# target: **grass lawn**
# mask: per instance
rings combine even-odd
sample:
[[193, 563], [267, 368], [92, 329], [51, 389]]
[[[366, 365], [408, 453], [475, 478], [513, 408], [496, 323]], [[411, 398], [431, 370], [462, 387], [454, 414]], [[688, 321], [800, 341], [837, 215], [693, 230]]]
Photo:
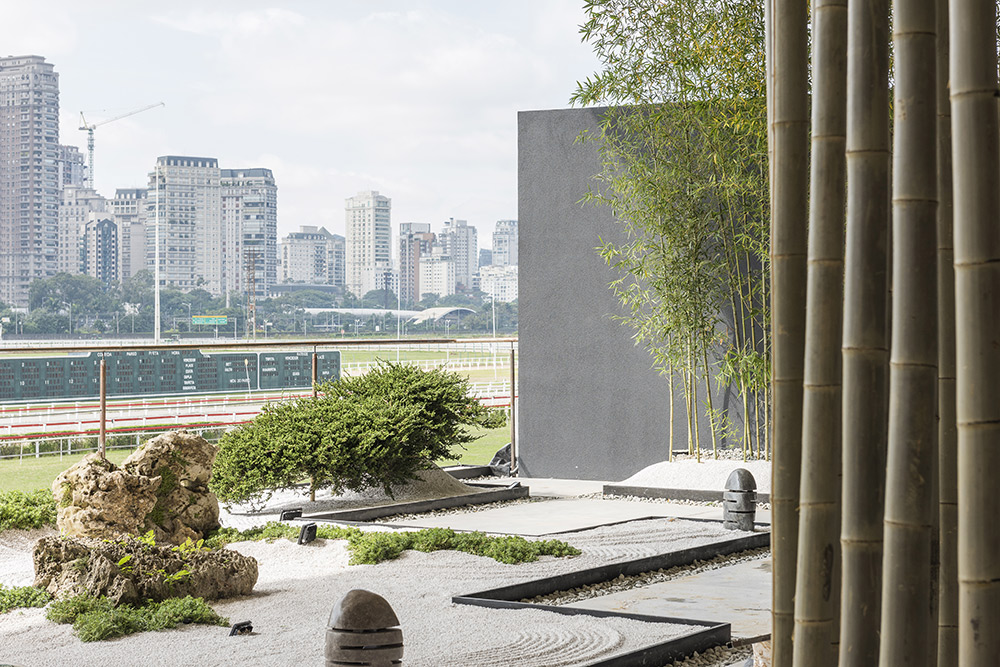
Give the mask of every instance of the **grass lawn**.
[[[74, 454], [70, 456], [47, 455], [39, 458], [10, 459], [0, 460], [0, 491], [8, 491], [15, 490], [28, 492], [40, 489], [49, 489], [56, 476], [81, 459], [85, 454]], [[509, 426], [498, 429], [479, 431], [482, 437], [467, 446], [466, 450], [456, 460], [438, 461], [439, 465], [468, 464], [487, 464], [493, 457], [495, 453], [509, 441]], [[133, 450], [109, 450], [107, 454], [108, 459], [116, 464], [120, 464]]]
[[[84, 457], [84, 453], [75, 453], [71, 456], [47, 455], [38, 458], [6, 459], [0, 461], [0, 491], [18, 490], [28, 492], [40, 489], [49, 489], [56, 476]], [[106, 457], [115, 464], [120, 464], [133, 450], [109, 450]]]
[[440, 466], [459, 464], [484, 465], [489, 463], [498, 450], [510, 441], [510, 429], [508, 425], [498, 429], [476, 431], [482, 437], [466, 446], [466, 450], [455, 460], [447, 460], [437, 461]]

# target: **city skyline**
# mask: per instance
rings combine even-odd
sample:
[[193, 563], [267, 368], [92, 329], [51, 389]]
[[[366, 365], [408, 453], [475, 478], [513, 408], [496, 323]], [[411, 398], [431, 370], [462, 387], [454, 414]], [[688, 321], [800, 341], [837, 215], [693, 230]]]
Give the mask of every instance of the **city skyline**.
[[0, 33], [10, 55], [41, 54], [60, 76], [60, 144], [79, 146], [85, 153], [86, 133], [79, 130], [81, 109], [92, 124], [162, 100], [167, 105], [96, 128], [96, 190], [110, 199], [117, 188], [144, 187], [151, 162], [161, 155], [212, 155], [222, 163], [271, 169], [278, 186], [279, 237], [306, 225], [323, 226], [335, 234], [345, 234], [342, 201], [362, 190], [380, 190], [393, 198], [393, 224], [412, 221], [438, 225], [450, 217], [465, 219], [488, 239], [497, 220], [517, 218], [516, 167], [516, 113], [520, 110], [565, 106], [576, 82], [598, 68], [587, 46], [580, 43], [576, 26], [584, 20], [578, 0], [547, 0], [490, 7], [478, 3], [385, 1], [375, 4], [299, 2], [276, 9], [259, 2], [218, 2], [206, 11], [187, 1], [152, 10], [114, 0], [87, 5], [53, 1], [15, 6]]

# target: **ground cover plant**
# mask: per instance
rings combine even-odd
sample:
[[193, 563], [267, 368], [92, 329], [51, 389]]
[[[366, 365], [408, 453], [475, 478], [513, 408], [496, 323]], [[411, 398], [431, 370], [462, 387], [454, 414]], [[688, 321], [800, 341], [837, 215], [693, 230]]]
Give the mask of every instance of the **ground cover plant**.
[[47, 490], [39, 490], [28, 493], [20, 491], [8, 491], [0, 492], [0, 531], [15, 529], [34, 529], [54, 524], [56, 517], [56, 508], [54, 499], [51, 492]]
[[96, 598], [88, 595], [78, 595], [73, 597], [52, 602], [46, 614], [49, 620], [63, 624], [71, 624], [81, 641], [87, 642], [115, 638], [139, 632], [163, 630], [173, 628], [182, 623], [193, 623], [223, 626], [229, 625], [229, 619], [220, 616], [200, 598], [190, 597], [172, 598], [139, 606], [124, 605], [116, 606], [104, 596]]
[[[488, 536], [481, 532], [457, 533], [451, 529], [433, 528], [414, 531], [384, 532], [364, 532], [356, 528], [322, 525], [317, 527], [317, 539], [345, 539], [351, 557], [350, 564], [375, 564], [398, 557], [403, 551], [410, 550], [429, 552], [440, 550], [456, 550], [474, 555], [488, 557], [503, 563], [512, 564], [536, 561], [539, 556], [548, 555], [559, 557], [575, 556], [581, 553], [578, 549], [558, 540], [530, 541], [518, 536]], [[236, 541], [271, 541], [281, 538], [295, 540], [301, 529], [297, 526], [275, 522], [270, 522], [263, 526], [241, 531], [231, 528], [220, 528], [203, 541], [205, 547], [217, 548]]]
[[348, 377], [319, 386], [320, 396], [267, 406], [252, 422], [227, 433], [220, 440], [220, 449], [214, 464], [210, 488], [223, 503], [244, 502], [260, 508], [275, 489], [289, 488], [307, 478], [313, 498], [316, 490], [329, 487], [335, 492], [381, 488], [391, 495], [392, 488], [413, 479], [417, 471], [431, 466], [435, 460], [454, 458], [458, 450], [476, 438], [469, 428], [493, 428], [503, 424], [503, 412], [485, 407], [470, 395], [466, 377], [439, 369], [427, 371], [409, 366], [385, 363], [361, 377]]
[[51, 596], [44, 590], [30, 586], [8, 588], [0, 583], [0, 615], [13, 609], [20, 608], [43, 607], [51, 601]]

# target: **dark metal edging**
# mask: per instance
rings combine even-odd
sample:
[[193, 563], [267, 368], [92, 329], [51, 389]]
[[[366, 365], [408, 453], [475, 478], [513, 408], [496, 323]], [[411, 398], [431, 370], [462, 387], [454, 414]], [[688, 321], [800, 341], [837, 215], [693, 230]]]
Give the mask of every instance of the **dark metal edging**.
[[620, 575], [633, 575], [652, 570], [690, 564], [696, 561], [770, 545], [770, 532], [762, 532], [752, 535], [698, 546], [680, 551], [611, 564], [470, 594], [452, 597], [452, 603], [503, 609], [534, 609], [569, 615], [625, 618], [640, 621], [702, 626], [699, 630], [630, 652], [587, 663], [588, 667], [635, 667], [661, 665], [669, 661], [727, 643], [731, 640], [731, 628], [729, 623], [636, 614], [521, 602], [521, 600], [610, 580]]
[[[678, 489], [658, 487], [646, 487], [615, 484], [604, 484], [603, 489], [603, 494], [608, 495], [634, 496], [639, 497], [699, 501], [706, 502], [723, 500], [723, 491], [690, 489]], [[766, 503], [770, 502], [769, 494], [757, 492], [756, 498], [758, 502]]]
[[613, 579], [621, 574], [629, 576], [655, 570], [691, 564], [697, 560], [706, 560], [719, 555], [726, 555], [770, 545], [770, 532], [760, 532], [755, 534], [718, 542], [709, 543], [683, 550], [595, 567], [470, 594], [461, 597], [472, 599], [514, 601], [546, 595], [559, 591], [595, 584]]
[[458, 465], [441, 468], [442, 470], [457, 479], [467, 479], [485, 476], [492, 475], [492, 469], [486, 465]]
[[334, 522], [343, 521], [363, 522], [400, 514], [412, 514], [470, 505], [475, 505], [524, 498], [529, 496], [529, 488], [522, 486], [512, 488], [492, 489], [475, 493], [436, 499], [392, 504], [373, 507], [314, 514], [301, 518], [316, 521]]

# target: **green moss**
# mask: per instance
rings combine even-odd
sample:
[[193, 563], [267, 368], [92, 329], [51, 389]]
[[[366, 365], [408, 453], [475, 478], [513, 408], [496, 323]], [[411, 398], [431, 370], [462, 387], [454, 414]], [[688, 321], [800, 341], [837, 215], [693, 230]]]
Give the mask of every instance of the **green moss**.
[[63, 481], [60, 487], [62, 491], [61, 497], [59, 503], [59, 507], [62, 508], [68, 507], [72, 501], [72, 485], [67, 481]]
[[155, 525], [161, 526], [167, 516], [165, 499], [177, 486], [178, 479], [176, 474], [167, 466], [162, 466], [156, 470], [156, 476], [161, 477], [161, 483], [155, 494], [157, 499], [154, 506], [145, 518], [144, 527], [149, 528]]
[[86, 571], [89, 565], [89, 556], [84, 556], [77, 559], [72, 562], [71, 568], [78, 572], [82, 573]]
[[177, 486], [178, 479], [176, 474], [167, 466], [162, 466], [156, 471], [156, 475], [161, 477], [162, 481], [156, 493], [157, 496], [164, 497], [173, 491]]

